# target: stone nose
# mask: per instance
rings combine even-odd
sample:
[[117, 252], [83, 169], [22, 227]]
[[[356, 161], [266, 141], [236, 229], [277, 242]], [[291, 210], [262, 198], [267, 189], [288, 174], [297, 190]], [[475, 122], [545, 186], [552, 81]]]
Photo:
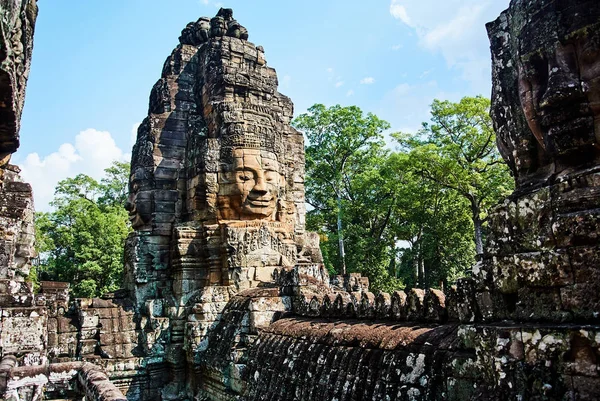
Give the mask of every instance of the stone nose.
[[256, 178], [255, 184], [253, 188], [252, 189], [253, 192], [263, 194], [267, 194], [268, 190], [267, 184], [265, 179], [264, 174], [258, 174]]
[[552, 108], [563, 105], [567, 102], [581, 96], [581, 88], [577, 69], [572, 60], [571, 54], [565, 49], [561, 47], [556, 50], [555, 57], [549, 60], [548, 69], [548, 76], [546, 89], [540, 100], [540, 108]]
[[547, 88], [540, 100], [540, 108], [549, 108], [559, 106], [565, 102], [577, 98], [581, 93], [578, 81], [568, 72], [558, 69], [558, 67], [554, 67], [553, 72], [550, 73]]

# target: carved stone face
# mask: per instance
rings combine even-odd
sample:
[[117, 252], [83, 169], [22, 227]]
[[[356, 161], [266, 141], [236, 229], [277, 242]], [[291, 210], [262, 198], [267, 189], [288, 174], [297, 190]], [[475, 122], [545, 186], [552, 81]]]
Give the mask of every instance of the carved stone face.
[[[548, 154], [558, 156], [569, 156], [581, 151], [589, 154], [600, 141], [600, 49], [597, 30], [573, 26], [554, 38], [532, 40], [542, 48], [534, 49], [530, 43], [522, 41], [518, 68], [519, 96], [528, 126], [537, 140]], [[534, 26], [543, 22], [534, 19], [529, 23]], [[538, 35], [548, 34], [543, 29]], [[568, 15], [561, 17], [569, 21]], [[574, 12], [569, 9], [564, 12]]]
[[125, 209], [129, 212], [129, 219], [134, 229], [137, 229], [149, 223], [152, 217], [152, 212], [153, 194], [150, 188], [149, 189], [150, 182], [144, 169], [142, 168], [138, 168], [130, 175], [129, 190], [129, 194], [128, 199], [125, 205]]
[[278, 198], [283, 181], [278, 161], [275, 154], [257, 149], [236, 149], [232, 151], [233, 163], [230, 170], [220, 174], [219, 185], [219, 194], [222, 218], [230, 219], [265, 219], [274, 220], [276, 212]]
[[561, 0], [539, 0], [535, 1], [513, 0], [506, 11], [495, 21], [487, 25], [492, 51], [493, 88], [491, 113], [497, 135], [498, 148], [512, 170], [518, 186], [526, 187], [542, 183], [547, 179], [588, 167], [600, 157], [600, 3], [596, 0], [565, 1]]

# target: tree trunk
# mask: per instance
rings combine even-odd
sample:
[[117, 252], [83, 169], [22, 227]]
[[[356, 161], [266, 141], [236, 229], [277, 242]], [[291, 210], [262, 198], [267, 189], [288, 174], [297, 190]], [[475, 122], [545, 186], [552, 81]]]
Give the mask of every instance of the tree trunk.
[[425, 289], [427, 286], [427, 278], [425, 269], [424, 260], [422, 249], [422, 246], [419, 253], [419, 267], [421, 279], [419, 284], [419, 288]]
[[416, 288], [423, 288], [425, 279], [425, 275], [423, 259], [423, 254], [422, 256], [423, 249], [421, 241], [423, 230], [421, 226], [415, 245], [414, 263], [417, 279]]
[[341, 209], [342, 211], [341, 202], [341, 198], [338, 193], [337, 200], [337, 204], [338, 208], [337, 213], [337, 226], [339, 242], [339, 249], [341, 264], [341, 274], [346, 276], [346, 266], [345, 255], [344, 242], [342, 226], [342, 220]]
[[483, 252], [482, 223], [483, 223], [480, 217], [480, 209], [478, 205], [472, 200], [471, 205], [474, 227], [474, 237], [477, 255], [481, 255]]
[[421, 281], [422, 280], [420, 267], [419, 262], [419, 248], [418, 250], [419, 244], [415, 243], [414, 247], [413, 262], [413, 266], [415, 274], [416, 279], [415, 288], [419, 288]]

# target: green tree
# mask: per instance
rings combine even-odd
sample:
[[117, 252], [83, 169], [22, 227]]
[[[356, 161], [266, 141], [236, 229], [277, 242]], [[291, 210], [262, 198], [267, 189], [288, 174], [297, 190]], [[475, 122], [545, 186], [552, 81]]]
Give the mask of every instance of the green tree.
[[393, 135], [402, 146], [395, 152], [386, 151], [381, 133], [390, 125], [370, 114], [366, 119], [360, 109], [336, 106], [328, 109], [317, 104], [293, 123], [308, 137], [306, 183], [308, 203], [314, 207], [307, 214], [307, 228], [321, 233], [321, 245], [326, 265], [343, 274], [346, 263], [349, 271], [358, 271], [369, 277], [374, 289], [390, 290], [403, 286], [436, 287], [443, 286], [464, 275], [475, 260], [476, 244], [482, 247], [482, 230], [489, 208], [512, 189], [512, 180], [495, 147], [495, 139], [488, 113], [489, 100], [479, 97], [464, 99], [458, 103], [435, 101], [432, 106], [432, 122], [423, 124], [423, 129], [413, 135], [399, 133]]
[[38, 274], [39, 278], [71, 282], [73, 296], [86, 297], [97, 296], [103, 293], [117, 289], [121, 283], [123, 268], [123, 251], [125, 239], [130, 231], [128, 216], [123, 206], [125, 201], [129, 171], [129, 164], [116, 162], [106, 170], [106, 177], [99, 182], [88, 176], [83, 174], [59, 182], [56, 188], [55, 197], [51, 204], [55, 210], [51, 212], [41, 212], [36, 214], [36, 227], [38, 251], [42, 255]]
[[497, 150], [495, 136], [489, 112], [490, 100], [479, 96], [462, 98], [458, 103], [434, 100], [431, 111], [431, 123], [423, 123], [420, 131], [413, 135], [401, 133], [393, 134], [400, 144], [402, 150], [409, 153], [411, 160], [411, 168], [420, 176], [454, 192], [464, 198], [469, 204], [473, 229], [473, 236], [477, 254], [483, 253], [483, 225], [487, 216], [487, 211], [503, 197], [512, 191], [514, 183], [508, 169]]
[[343, 107], [338, 105], [327, 108], [321, 104], [315, 104], [305, 113], [294, 120], [293, 125], [304, 132], [308, 140], [306, 151], [306, 193], [307, 201], [317, 212], [312, 214], [336, 214], [336, 234], [339, 246], [339, 271], [343, 274], [347, 272], [343, 219], [344, 203], [356, 201], [353, 185], [355, 175], [364, 173], [384, 153], [383, 148], [384, 144], [382, 132], [390, 127], [389, 123], [370, 113], [365, 116], [357, 106]]
[[[385, 240], [390, 250], [388, 254], [395, 259], [390, 260], [390, 275], [397, 278], [407, 286], [428, 287], [442, 286], [462, 275], [474, 260], [472, 234], [472, 226], [470, 222], [467, 203], [452, 191], [415, 173], [410, 155], [401, 151], [389, 155], [382, 169], [385, 173], [380, 188], [385, 186], [393, 201], [389, 206], [390, 218], [386, 220]], [[371, 207], [376, 208], [381, 206], [381, 202], [374, 202]]]

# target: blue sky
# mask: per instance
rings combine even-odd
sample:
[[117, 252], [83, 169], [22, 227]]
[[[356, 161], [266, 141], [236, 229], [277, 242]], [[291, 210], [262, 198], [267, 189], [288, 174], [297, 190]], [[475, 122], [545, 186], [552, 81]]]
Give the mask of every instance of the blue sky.
[[81, 172], [100, 178], [103, 170], [115, 159], [129, 160], [134, 127], [146, 116], [150, 90], [160, 75], [164, 61], [178, 42], [178, 36], [187, 23], [203, 16], [213, 17], [220, 6], [233, 8], [235, 18], [249, 30], [250, 41], [265, 48], [268, 64], [277, 70], [280, 84], [279, 91], [292, 98], [297, 116], [314, 103], [356, 105], [390, 122], [394, 131], [414, 131], [428, 118], [429, 106], [434, 98], [456, 100], [468, 95], [490, 95], [490, 57], [484, 24], [496, 18], [510, 0], [328, 0], [314, 1], [236, 0], [217, 2], [210, 0], [61, 0], [39, 2], [40, 10], [36, 27], [33, 58], [21, 128], [21, 145], [12, 162], [21, 166], [23, 179], [33, 184], [37, 210], [47, 210], [57, 181]]

